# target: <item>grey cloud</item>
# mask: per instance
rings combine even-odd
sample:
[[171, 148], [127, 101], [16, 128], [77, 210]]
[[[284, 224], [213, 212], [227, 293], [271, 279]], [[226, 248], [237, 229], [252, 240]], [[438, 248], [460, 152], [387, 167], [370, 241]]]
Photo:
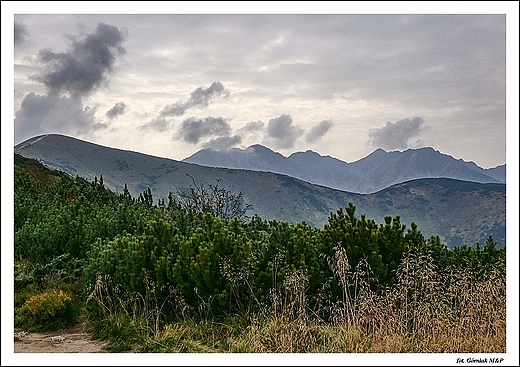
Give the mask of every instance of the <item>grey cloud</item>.
[[20, 110], [16, 112], [14, 124], [15, 128], [15, 141], [19, 142], [39, 134], [54, 133], [74, 134], [87, 132], [94, 129], [98, 129], [102, 126], [97, 124], [94, 117], [95, 109], [87, 107], [84, 108], [81, 99], [69, 97], [62, 97], [55, 95], [37, 95], [31, 91], [24, 99], [21, 104]]
[[210, 87], [206, 89], [198, 88], [192, 92], [190, 98], [186, 104], [186, 109], [191, 107], [196, 106], [206, 107], [214, 96], [218, 96], [221, 95], [225, 97], [229, 96], [229, 91], [219, 82], [213, 82]]
[[81, 97], [94, 91], [106, 82], [109, 74], [113, 71], [116, 56], [123, 54], [125, 50], [121, 45], [125, 38], [125, 34], [119, 28], [103, 23], [99, 23], [94, 32], [79, 40], [72, 37], [72, 46], [68, 53], [58, 53], [48, 49], [40, 50], [39, 55], [40, 60], [46, 65], [46, 70], [42, 73], [32, 77], [46, 86], [49, 93], [58, 94], [62, 91], [69, 92], [72, 97]]
[[283, 114], [281, 116], [276, 118], [270, 119], [267, 127], [265, 139], [268, 143], [272, 144], [274, 148], [282, 149], [291, 148], [294, 146], [296, 139], [302, 135], [304, 131], [302, 128], [292, 125], [293, 120], [291, 116]]
[[138, 127], [138, 129], [143, 130], [154, 130], [160, 132], [167, 131], [170, 127], [170, 120], [167, 119], [159, 116], [148, 123], [144, 125]]
[[239, 136], [243, 137], [248, 136], [252, 138], [257, 139], [259, 134], [263, 129], [265, 124], [261, 121], [251, 121], [244, 126], [238, 129], [237, 128], [236, 134]]
[[259, 131], [263, 129], [264, 127], [264, 123], [261, 121], [252, 121], [248, 123], [243, 127], [241, 128], [236, 132], [243, 133], [247, 133]]
[[242, 142], [242, 138], [238, 135], [233, 135], [235, 136], [224, 136], [211, 139], [205, 143], [203, 144], [203, 148], [209, 148], [215, 150], [229, 150], [229, 149], [234, 147]]
[[101, 130], [105, 129], [109, 127], [109, 124], [98, 122], [91, 124], [88, 130], [81, 130], [77, 131], [81, 134], [84, 134], [89, 132]]
[[179, 101], [171, 105], [165, 107], [160, 113], [159, 117], [164, 118], [164, 117], [175, 116], [180, 116], [184, 114], [187, 108], [187, 104], [184, 103]]
[[28, 31], [26, 26], [20, 23], [15, 22], [14, 25], [14, 45], [16, 46], [25, 42], [28, 35]]
[[231, 129], [228, 123], [222, 118], [207, 117], [202, 119], [192, 118], [183, 121], [179, 131], [180, 136], [184, 141], [195, 144], [199, 142], [202, 138], [214, 136], [219, 137], [229, 137]]
[[170, 118], [173, 117], [182, 116], [186, 110], [192, 107], [207, 107], [212, 99], [217, 96], [227, 97], [229, 95], [229, 91], [219, 82], [213, 82], [206, 90], [200, 87], [191, 93], [190, 98], [185, 102], [179, 101], [164, 107], [157, 117], [141, 128], [151, 128], [160, 131], [165, 131], [170, 126]]
[[310, 143], [313, 143], [321, 139], [330, 129], [333, 125], [332, 121], [330, 120], [323, 120], [317, 125], [312, 127], [310, 131], [307, 133], [306, 137], [306, 141]]
[[124, 113], [126, 108], [126, 104], [123, 102], [117, 102], [110, 110], [106, 112], [105, 116], [110, 119], [112, 119]]
[[212, 99], [216, 96], [221, 96], [226, 97], [229, 95], [229, 91], [219, 82], [213, 82], [207, 89], [199, 88], [192, 92], [188, 101], [183, 104], [182, 100], [165, 107], [160, 113], [159, 117], [176, 116], [180, 116], [184, 114], [186, 110], [192, 107], [207, 107]]
[[388, 121], [384, 127], [377, 129], [371, 129], [369, 132], [369, 144], [375, 147], [379, 147], [385, 149], [385, 150], [406, 149], [410, 147], [408, 140], [421, 132], [421, 127], [424, 123], [424, 119], [420, 117], [413, 117], [412, 119], [406, 118], [393, 123]]

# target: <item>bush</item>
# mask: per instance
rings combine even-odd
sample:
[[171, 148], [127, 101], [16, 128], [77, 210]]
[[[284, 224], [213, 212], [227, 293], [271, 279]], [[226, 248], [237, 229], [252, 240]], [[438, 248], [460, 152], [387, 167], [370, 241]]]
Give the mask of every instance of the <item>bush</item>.
[[33, 270], [34, 266], [32, 264], [29, 260], [15, 260], [14, 267], [14, 288], [15, 292], [20, 292], [23, 290], [29, 285], [35, 282], [34, 274]]
[[55, 330], [66, 327], [76, 314], [76, 310], [71, 293], [54, 290], [33, 296], [26, 301], [18, 311], [17, 315], [21, 318], [21, 322], [24, 327], [34, 330]]

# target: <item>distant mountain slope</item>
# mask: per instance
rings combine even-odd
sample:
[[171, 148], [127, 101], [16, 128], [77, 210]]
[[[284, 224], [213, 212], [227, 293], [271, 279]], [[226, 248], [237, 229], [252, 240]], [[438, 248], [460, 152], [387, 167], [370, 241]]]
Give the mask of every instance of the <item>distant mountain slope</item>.
[[479, 167], [476, 167], [480, 170], [483, 170], [485, 174], [489, 176], [494, 178], [500, 182], [506, 182], [506, 165], [504, 164], [505, 165], [500, 165], [496, 167], [487, 169], [483, 169]]
[[486, 238], [490, 235], [501, 244], [505, 244], [506, 234], [506, 209], [505, 184], [497, 183], [490, 183], [486, 184], [442, 178], [434, 179], [420, 179], [397, 184], [373, 194], [366, 195], [364, 205], [372, 210], [375, 217], [384, 213], [394, 216], [399, 215], [409, 221], [413, 218], [423, 233], [438, 233], [447, 240], [450, 246], [474, 243], [474, 239], [480, 238], [480, 243], [484, 244]]
[[74, 177], [78, 175], [91, 180], [102, 175], [105, 186], [121, 194], [126, 182], [132, 195], [136, 196], [149, 187], [155, 199], [162, 198], [166, 200], [169, 192], [189, 187], [192, 182], [188, 174], [199, 183], [209, 184], [220, 178], [220, 185], [235, 192], [242, 191], [245, 202], [253, 205], [248, 215], [257, 214], [263, 218], [297, 222], [305, 221], [311, 225], [322, 227], [330, 213], [347, 206], [350, 201], [357, 207], [356, 214], [364, 214], [382, 224], [385, 215], [400, 215], [402, 223], [408, 225], [415, 220], [424, 236], [437, 235], [450, 246], [462, 243], [474, 246], [477, 242], [484, 243], [489, 234], [501, 245], [505, 245], [505, 184], [484, 184], [446, 179], [425, 179], [409, 181], [395, 185], [375, 193], [365, 195], [337, 190], [312, 184], [284, 175], [265, 172], [207, 167], [98, 145], [66, 136], [50, 134], [30, 139], [16, 146], [15, 152], [25, 157], [37, 159], [48, 166], [68, 173]]
[[483, 183], [496, 183], [500, 181], [485, 174], [483, 169], [480, 168], [472, 162], [465, 162], [461, 160], [457, 160], [450, 156], [439, 152], [431, 148], [421, 148], [419, 149], [409, 149], [403, 152], [395, 151], [389, 152], [379, 149], [366, 157], [360, 160], [350, 164], [353, 173], [361, 177], [361, 181], [357, 182], [354, 192], [374, 192], [393, 184], [420, 178], [448, 178]]
[[252, 204], [251, 214], [255, 213], [266, 219], [276, 219], [294, 222], [299, 222], [303, 220], [312, 225], [321, 226], [326, 220], [330, 212], [347, 205], [349, 201], [356, 202], [361, 195], [335, 191], [331, 189], [314, 185], [286, 176], [263, 172], [206, 167], [143, 154], [135, 152], [105, 147], [62, 135], [49, 134], [30, 139], [16, 146], [14, 152], [23, 156], [36, 159], [50, 167], [64, 171], [74, 176], [79, 175], [90, 180], [102, 175], [105, 186], [119, 193], [123, 192], [126, 182], [132, 195], [136, 196], [149, 187], [155, 198], [162, 198], [166, 200], [170, 191], [175, 192], [179, 189], [187, 189], [192, 183], [190, 176], [195, 179], [197, 183], [214, 184], [218, 178], [221, 186], [236, 192], [242, 192], [245, 202]]
[[409, 149], [403, 152], [394, 151], [389, 153], [379, 148], [369, 155], [355, 162], [349, 163], [327, 156], [322, 156], [312, 151], [294, 153], [286, 157], [260, 145], [254, 145], [244, 150], [235, 148], [228, 151], [216, 151], [209, 149], [203, 149], [182, 161], [213, 167], [232, 168], [265, 171], [284, 174], [309, 182], [345, 191], [360, 193], [373, 193], [397, 183], [420, 178], [451, 178], [468, 181], [486, 183], [492, 183], [505, 182], [505, 165], [490, 169], [482, 169], [472, 162], [465, 162], [439, 152], [431, 148]]

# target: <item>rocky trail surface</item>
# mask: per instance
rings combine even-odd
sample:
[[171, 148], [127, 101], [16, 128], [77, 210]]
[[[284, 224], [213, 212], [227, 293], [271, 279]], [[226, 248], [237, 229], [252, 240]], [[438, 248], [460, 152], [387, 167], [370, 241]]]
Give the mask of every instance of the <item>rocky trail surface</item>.
[[85, 331], [80, 323], [70, 328], [54, 332], [42, 333], [37, 333], [27, 332], [21, 329], [14, 328], [14, 353], [108, 353], [105, 349], [107, 343], [102, 341], [93, 340], [91, 335]]

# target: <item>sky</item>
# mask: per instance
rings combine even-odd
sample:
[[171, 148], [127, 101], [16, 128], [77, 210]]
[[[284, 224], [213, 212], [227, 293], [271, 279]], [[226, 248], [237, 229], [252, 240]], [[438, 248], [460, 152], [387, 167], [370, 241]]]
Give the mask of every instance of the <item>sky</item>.
[[[310, 150], [349, 162], [358, 161], [379, 147], [388, 151], [429, 146], [443, 153], [489, 168], [508, 162], [508, 223], [508, 241], [517, 242], [518, 182], [518, 2], [297, 2], [237, 2], [125, 2], [2, 2], [2, 154], [2, 183], [2, 219], [7, 200], [12, 204], [12, 170], [8, 180], [4, 170], [12, 166], [12, 147], [36, 135], [54, 133], [63, 134], [107, 146], [181, 160], [203, 148], [226, 149], [261, 144], [287, 156], [296, 151]], [[288, 363], [319, 365], [322, 357], [290, 356]], [[448, 364], [454, 363], [454, 355], [429, 356], [428, 363], [438, 358]], [[386, 355], [384, 360], [397, 364], [418, 362]], [[3, 308], [2, 319], [11, 319], [13, 310]], [[516, 260], [518, 248], [512, 248], [507, 254]], [[508, 339], [508, 350], [515, 350], [515, 339]], [[512, 269], [514, 281], [518, 283], [518, 269]], [[272, 362], [264, 356], [255, 356], [258, 361]], [[512, 303], [510, 315], [519, 307]], [[3, 219], [2, 242], [6, 238]], [[220, 363], [214, 356], [208, 363]], [[330, 366], [336, 361], [325, 359]]]
[[445, 14], [416, 13], [412, 14], [344, 14], [345, 8], [335, 5], [336, 13], [321, 14], [311, 7], [308, 13], [197, 14], [193, 7], [185, 9], [188, 14], [167, 13], [143, 11], [132, 14], [86, 14], [80, 12], [46, 14], [43, 5], [33, 13], [19, 7], [10, 18], [14, 29], [14, 89], [13, 97], [14, 145], [39, 134], [60, 133], [107, 146], [181, 160], [203, 148], [226, 149], [261, 144], [285, 155], [308, 149], [349, 162], [359, 160], [379, 147], [388, 151], [429, 146], [443, 153], [489, 168], [506, 163], [506, 11], [508, 6], [482, 6], [482, 14], [478, 14], [479, 6], [468, 9], [453, 7]]

